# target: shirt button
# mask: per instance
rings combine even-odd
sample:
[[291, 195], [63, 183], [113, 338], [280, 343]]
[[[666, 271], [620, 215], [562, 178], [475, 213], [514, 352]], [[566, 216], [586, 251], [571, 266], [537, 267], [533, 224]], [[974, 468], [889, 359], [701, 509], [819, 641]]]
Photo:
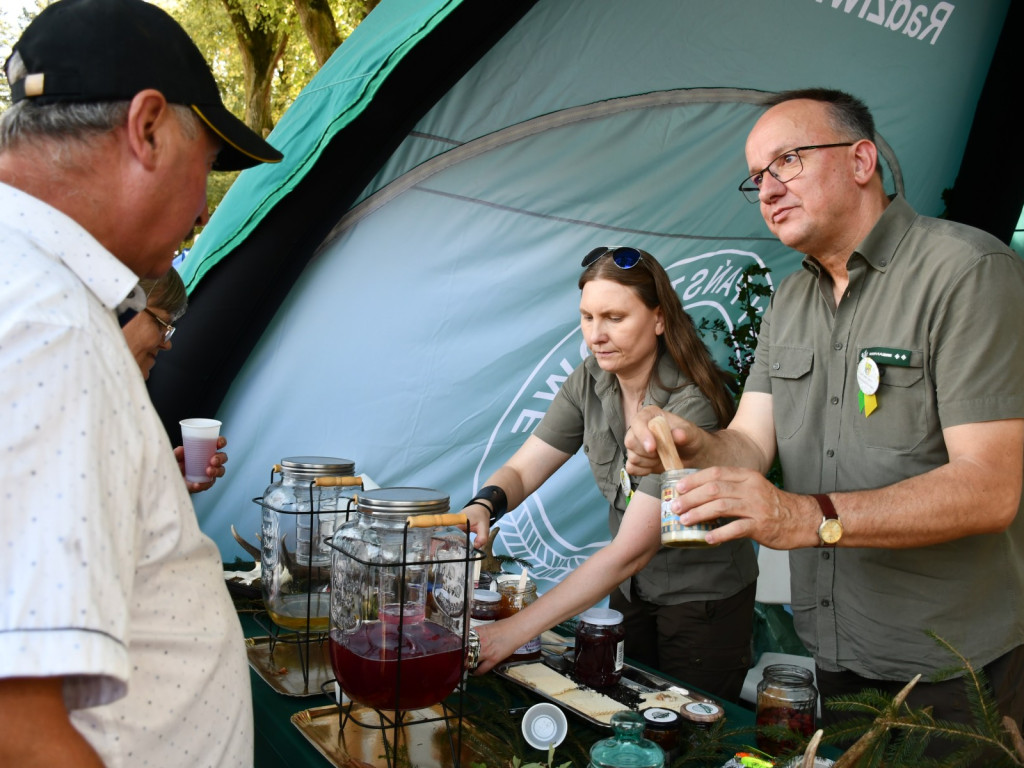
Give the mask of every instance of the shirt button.
[[779, 370], [781, 366], [780, 367], [780, 363], [777, 362], [772, 365], [773, 370]]
[[826, 561], [830, 559], [830, 553], [828, 552], [822, 552], [822, 559]]
[[839, 403], [839, 399], [836, 395], [831, 398], [831, 403], [834, 405]]
[[821, 606], [827, 609], [830, 605], [830, 601], [827, 599], [823, 599], [821, 602]]
[[834, 457], [834, 450], [829, 448], [826, 452], [827, 457], [831, 458]]
[[842, 349], [844, 345], [840, 342], [836, 342], [834, 345], [834, 349], [838, 351]]

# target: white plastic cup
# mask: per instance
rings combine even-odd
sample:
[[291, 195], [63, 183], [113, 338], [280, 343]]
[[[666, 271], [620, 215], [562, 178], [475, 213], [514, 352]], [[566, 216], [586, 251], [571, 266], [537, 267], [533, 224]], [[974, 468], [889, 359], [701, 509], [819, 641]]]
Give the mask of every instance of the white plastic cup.
[[217, 445], [222, 422], [214, 419], [200, 418], [191, 418], [180, 421], [183, 442], [185, 462], [185, 481], [195, 483], [206, 483], [211, 480], [206, 473], [210, 460], [217, 450]]
[[542, 702], [531, 707], [524, 715], [521, 726], [524, 737], [531, 747], [542, 750], [546, 750], [550, 747], [557, 747], [565, 738], [568, 732], [568, 721], [563, 711], [553, 703]]

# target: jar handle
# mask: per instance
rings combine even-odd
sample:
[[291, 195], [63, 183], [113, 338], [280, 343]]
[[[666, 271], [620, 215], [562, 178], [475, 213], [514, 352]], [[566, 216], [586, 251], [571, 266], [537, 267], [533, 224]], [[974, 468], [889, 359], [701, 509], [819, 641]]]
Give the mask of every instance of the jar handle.
[[458, 513], [411, 515], [407, 519], [408, 527], [420, 528], [431, 527], [454, 526], [463, 525], [467, 523], [468, 519], [465, 513], [460, 512]]
[[332, 487], [341, 486], [345, 487], [356, 486], [363, 487], [363, 479], [359, 476], [329, 476], [325, 477], [317, 477], [314, 481], [314, 485], [322, 487]]

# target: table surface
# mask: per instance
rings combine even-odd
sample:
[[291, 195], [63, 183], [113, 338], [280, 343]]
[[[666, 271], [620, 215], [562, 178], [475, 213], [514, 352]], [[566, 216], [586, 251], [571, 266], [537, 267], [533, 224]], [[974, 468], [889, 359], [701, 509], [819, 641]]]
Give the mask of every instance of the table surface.
[[[322, 695], [303, 697], [290, 696], [277, 692], [254, 671], [250, 669], [254, 708], [255, 728], [255, 768], [324, 768], [331, 765], [291, 722], [291, 716], [300, 711], [331, 704], [331, 699]], [[724, 701], [727, 727], [753, 727], [755, 714], [750, 710]], [[251, 613], [239, 613], [245, 637], [265, 636], [266, 632], [256, 623]], [[593, 741], [610, 736], [610, 732], [601, 730], [569, 715], [574, 728], [593, 729]], [[547, 758], [544, 752], [527, 748], [526, 753], [519, 756], [525, 759], [542, 761]], [[516, 691], [527, 698], [526, 704], [534, 702], [528, 691]], [[559, 761], [559, 754], [556, 748], [556, 765]]]

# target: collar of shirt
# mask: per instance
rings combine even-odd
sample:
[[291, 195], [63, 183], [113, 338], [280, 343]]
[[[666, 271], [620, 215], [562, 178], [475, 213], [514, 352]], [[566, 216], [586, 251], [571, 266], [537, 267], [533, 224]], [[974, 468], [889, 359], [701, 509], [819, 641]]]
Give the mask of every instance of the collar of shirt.
[[[876, 271], [884, 272], [892, 262], [898, 247], [918, 215], [906, 200], [901, 195], [891, 195], [889, 204], [873, 228], [852, 253], [850, 259], [859, 256]], [[821, 275], [822, 269], [819, 263], [811, 256], [805, 256], [802, 263], [805, 268], [817, 276]]]
[[138, 277], [95, 239], [89, 232], [68, 216], [44, 202], [16, 188], [0, 182], [0, 225], [20, 233], [37, 244], [45, 251], [57, 254], [64, 263], [101, 302], [112, 311], [130, 308], [140, 311], [145, 307], [146, 299], [144, 292], [138, 287]]
[[[657, 363], [657, 377], [652, 376], [642, 406], [655, 405], [661, 408], [667, 403], [673, 391], [692, 383], [676, 366], [669, 353], [665, 351], [659, 355]], [[586, 368], [595, 383], [595, 393], [603, 399], [620, 391], [616, 375], [602, 370], [593, 356], [588, 356], [585, 362]], [[659, 380], [672, 389], [667, 390], [657, 385]]]

